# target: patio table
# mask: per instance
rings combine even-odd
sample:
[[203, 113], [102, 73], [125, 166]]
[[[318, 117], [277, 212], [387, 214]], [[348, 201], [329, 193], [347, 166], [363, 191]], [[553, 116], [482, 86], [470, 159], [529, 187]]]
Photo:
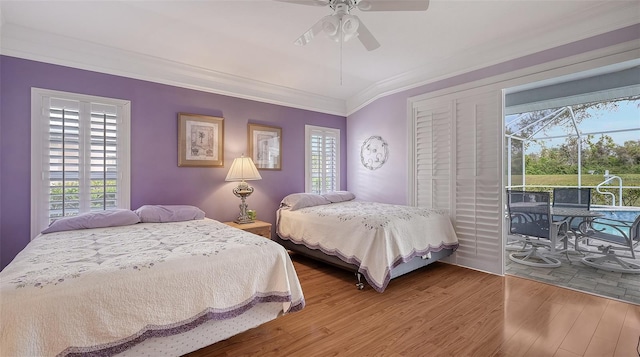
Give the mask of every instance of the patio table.
[[[578, 240], [583, 237], [586, 237], [586, 229], [590, 227], [591, 221], [593, 218], [605, 216], [604, 214], [598, 211], [594, 211], [583, 208], [563, 207], [551, 207], [551, 214], [554, 216], [563, 217], [567, 219], [569, 228], [574, 235], [575, 243], [573, 243], [575, 252], [577, 250]], [[581, 224], [577, 226], [577, 228], [572, 225], [572, 221], [579, 218], [584, 219], [586, 225]]]

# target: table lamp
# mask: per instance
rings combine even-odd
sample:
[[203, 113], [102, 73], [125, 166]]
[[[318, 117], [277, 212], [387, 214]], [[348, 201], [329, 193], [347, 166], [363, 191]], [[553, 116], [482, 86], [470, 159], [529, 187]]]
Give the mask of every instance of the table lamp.
[[248, 206], [245, 201], [248, 196], [255, 190], [244, 181], [251, 180], [260, 180], [261, 177], [251, 158], [243, 155], [239, 158], [235, 158], [225, 180], [228, 181], [241, 181], [233, 190], [234, 195], [241, 198], [240, 210], [240, 214], [234, 222], [239, 224], [254, 223], [253, 219], [247, 215], [247, 208]]

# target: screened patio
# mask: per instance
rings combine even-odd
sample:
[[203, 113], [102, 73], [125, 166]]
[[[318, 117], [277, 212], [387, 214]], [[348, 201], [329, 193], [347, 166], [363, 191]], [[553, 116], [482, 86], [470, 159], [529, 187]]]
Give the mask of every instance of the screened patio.
[[[640, 214], [640, 174], [638, 170], [640, 150], [634, 152], [631, 159], [617, 155], [626, 155], [640, 145], [640, 60], [623, 68], [605, 68], [595, 73], [581, 73], [572, 77], [505, 90], [504, 169], [506, 190], [548, 192], [553, 203], [553, 190], [563, 188], [590, 189], [592, 197], [590, 209], [597, 211], [607, 218], [633, 222]], [[552, 255], [561, 262], [559, 267], [533, 267], [510, 261], [512, 235], [507, 231], [505, 235], [505, 273], [640, 304], [640, 291], [636, 288], [640, 282], [640, 274], [606, 270], [585, 265], [582, 259], [588, 256], [604, 256], [596, 245], [605, 246], [605, 242], [594, 241], [590, 247], [596, 254], [575, 251]], [[626, 120], [616, 120], [621, 116], [613, 110], [617, 106], [597, 103], [622, 103], [630, 98]], [[638, 257], [640, 249], [635, 246], [636, 259], [622, 257], [636, 265], [640, 264]], [[587, 113], [591, 106], [599, 110], [599, 114]], [[574, 242], [573, 231], [568, 234]], [[603, 150], [617, 147], [621, 150]], [[594, 159], [595, 154], [599, 154], [599, 160]]]
[[[634, 177], [626, 181], [624, 175], [620, 175], [607, 169], [595, 170], [583, 166], [583, 154], [585, 145], [590, 145], [594, 138], [622, 134], [626, 137], [637, 137], [640, 143], [640, 115], [636, 121], [636, 127], [615, 128], [608, 130], [586, 131], [582, 129], [581, 124], [576, 118], [573, 106], [565, 106], [560, 108], [544, 111], [542, 116], [538, 118], [532, 118], [531, 113], [523, 113], [510, 116], [505, 122], [506, 172], [506, 189], [550, 191], [554, 188], [561, 187], [592, 188], [597, 208], [608, 209], [640, 211], [640, 205], [635, 198], [640, 185]], [[535, 155], [535, 151], [541, 147], [546, 148], [545, 142], [557, 143], [560, 139], [572, 146], [576, 169], [575, 173], [564, 174], [565, 180], [571, 183], [558, 184], [557, 180], [551, 179], [544, 183], [544, 177], [538, 177], [534, 180], [527, 180], [527, 155]], [[557, 136], [558, 128], [566, 132]], [[640, 101], [636, 99], [633, 103], [637, 105]], [[623, 199], [631, 196], [635, 199]]]

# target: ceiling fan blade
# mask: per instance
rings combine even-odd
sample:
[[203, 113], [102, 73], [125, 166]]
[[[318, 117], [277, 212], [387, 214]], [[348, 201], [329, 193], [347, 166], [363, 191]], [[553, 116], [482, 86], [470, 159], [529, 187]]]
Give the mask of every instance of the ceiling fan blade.
[[294, 41], [294, 45], [303, 46], [307, 44], [319, 33], [323, 30], [323, 26], [324, 22], [331, 15], [327, 15], [321, 19], [308, 30], [304, 33], [298, 38]]
[[428, 9], [429, 5], [429, 0], [362, 0], [357, 3], [357, 8], [362, 11], [424, 11]]
[[329, 0], [274, 0], [274, 1], [291, 3], [296, 4], [302, 5], [319, 6], [325, 6], [329, 4]]
[[373, 35], [364, 24], [357, 16], [353, 15], [359, 22], [358, 31], [358, 38], [360, 41], [368, 51], [372, 51], [380, 47], [380, 43], [377, 41]]

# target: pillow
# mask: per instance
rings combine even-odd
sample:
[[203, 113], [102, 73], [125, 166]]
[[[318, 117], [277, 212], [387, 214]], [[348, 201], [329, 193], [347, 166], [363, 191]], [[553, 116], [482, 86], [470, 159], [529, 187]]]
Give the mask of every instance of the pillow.
[[53, 222], [44, 230], [41, 233], [45, 234], [55, 232], [83, 229], [109, 227], [131, 225], [141, 222], [137, 214], [130, 210], [124, 209], [111, 209], [113, 210], [108, 210], [86, 213], [75, 216], [58, 219]]
[[320, 195], [311, 193], [296, 193], [286, 196], [281, 202], [281, 208], [287, 208], [292, 211], [298, 209], [320, 205], [330, 204], [331, 202], [324, 197]]
[[352, 193], [348, 191], [334, 191], [332, 192], [328, 192], [322, 195], [331, 202], [334, 203], [347, 201], [355, 199], [355, 195]]
[[176, 222], [192, 220], [199, 220], [204, 219], [205, 213], [197, 207], [188, 205], [144, 205], [134, 211], [139, 217], [141, 222], [146, 223], [155, 223]]

